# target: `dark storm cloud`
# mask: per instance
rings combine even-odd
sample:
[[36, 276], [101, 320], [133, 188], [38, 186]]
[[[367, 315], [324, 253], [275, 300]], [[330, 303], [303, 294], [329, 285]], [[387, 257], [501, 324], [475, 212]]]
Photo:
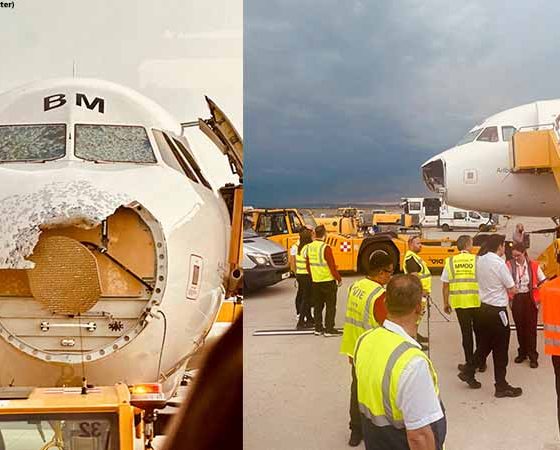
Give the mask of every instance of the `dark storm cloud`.
[[560, 68], [560, 56], [557, 49], [559, 6], [552, 2], [495, 2], [405, 1], [378, 2], [355, 0], [340, 1], [276, 0], [264, 2], [249, 0], [246, 4], [245, 31], [245, 88], [246, 196], [248, 204], [274, 205], [312, 202], [390, 200], [402, 195], [423, 193], [419, 165], [434, 154], [452, 145], [469, 129], [485, 117], [521, 103], [560, 96], [555, 72]]

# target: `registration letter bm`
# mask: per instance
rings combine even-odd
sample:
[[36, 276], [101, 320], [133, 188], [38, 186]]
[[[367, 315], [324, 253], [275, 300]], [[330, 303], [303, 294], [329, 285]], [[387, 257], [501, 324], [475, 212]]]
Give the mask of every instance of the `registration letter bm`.
[[44, 98], [44, 111], [46, 111], [63, 106], [66, 102], [65, 95], [63, 94], [55, 94]]
[[[105, 109], [105, 102], [103, 98], [95, 97], [91, 102], [86, 95], [81, 93], [76, 93], [76, 106], [82, 107], [83, 106], [92, 111], [97, 109], [99, 113], [103, 114]], [[67, 102], [65, 94], [54, 94], [44, 98], [44, 111], [47, 111], [64, 106]]]
[[91, 110], [94, 110], [97, 105], [99, 113], [103, 114], [104, 112], [104, 99], [96, 97], [95, 98], [91, 103], [89, 102], [87, 97], [85, 94], [77, 93], [76, 96], [76, 102], [77, 106], [82, 106], [82, 101], [86, 107]]

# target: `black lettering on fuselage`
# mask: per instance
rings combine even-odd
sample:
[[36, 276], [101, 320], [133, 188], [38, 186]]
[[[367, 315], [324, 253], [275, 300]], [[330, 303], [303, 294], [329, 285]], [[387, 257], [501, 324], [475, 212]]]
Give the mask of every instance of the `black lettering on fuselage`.
[[46, 111], [60, 107], [67, 103], [66, 99], [64, 94], [55, 94], [44, 98], [44, 111]]
[[[95, 97], [91, 102], [86, 95], [81, 93], [76, 93], [76, 106], [82, 107], [83, 106], [92, 111], [97, 108], [99, 113], [104, 114], [105, 108], [105, 100], [99, 97]], [[54, 109], [64, 106], [67, 102], [65, 94], [54, 94], [44, 98], [44, 111], [48, 111]]]
[[94, 110], [96, 106], [98, 106], [98, 110], [102, 115], [104, 112], [104, 107], [105, 103], [103, 98], [95, 97], [95, 98], [91, 104], [90, 104], [86, 95], [85, 94], [77, 93], [76, 96], [76, 105], [78, 106], [82, 106], [82, 100], [83, 102], [85, 107], [91, 110]]

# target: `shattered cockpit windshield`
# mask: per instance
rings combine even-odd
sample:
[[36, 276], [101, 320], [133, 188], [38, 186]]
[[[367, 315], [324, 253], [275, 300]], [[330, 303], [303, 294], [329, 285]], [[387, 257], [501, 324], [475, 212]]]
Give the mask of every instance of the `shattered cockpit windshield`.
[[75, 125], [75, 156], [86, 160], [102, 162], [120, 162], [143, 163], [153, 163], [157, 162], [146, 131], [143, 127], [137, 126], [99, 125], [82, 125]]
[[477, 129], [470, 131], [455, 145], [458, 146], [468, 143], [469, 143], [475, 140], [482, 130], [482, 128], [477, 128]]
[[43, 124], [41, 125], [4, 125], [0, 126], [0, 162], [39, 162], [58, 159], [64, 157], [66, 150], [66, 124]]

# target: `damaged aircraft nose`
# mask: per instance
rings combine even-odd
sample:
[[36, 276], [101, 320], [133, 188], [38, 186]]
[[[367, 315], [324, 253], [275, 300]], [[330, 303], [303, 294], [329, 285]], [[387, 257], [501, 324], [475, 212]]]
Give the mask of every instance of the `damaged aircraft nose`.
[[[0, 298], [13, 300], [4, 303], [0, 320], [0, 339], [9, 336], [8, 343], [36, 358], [51, 362], [78, 363], [83, 357], [87, 362], [101, 359], [127, 345], [142, 333], [147, 324], [145, 317], [154, 306], [161, 304], [167, 282], [167, 251], [163, 229], [160, 224], [147, 208], [123, 194], [112, 193], [101, 188], [92, 180], [81, 179], [37, 184], [34, 189], [21, 189], [0, 201]], [[26, 321], [14, 321], [21, 299], [26, 302]], [[81, 334], [85, 330], [89, 336], [82, 341]], [[79, 342], [79, 350], [70, 348]]]
[[56, 227], [73, 226], [84, 229], [91, 229], [98, 225], [119, 207], [131, 203], [132, 199], [124, 194], [113, 194], [99, 189], [87, 181], [74, 181], [70, 182], [56, 182], [44, 185], [40, 188], [28, 193], [17, 193], [0, 200], [0, 269], [31, 269], [35, 265], [26, 258], [31, 255], [38, 242], [42, 230]]
[[422, 166], [422, 174], [424, 182], [429, 190], [433, 192], [441, 194], [445, 192], [446, 188], [445, 175], [445, 162], [440, 158], [433, 160], [429, 161]]

